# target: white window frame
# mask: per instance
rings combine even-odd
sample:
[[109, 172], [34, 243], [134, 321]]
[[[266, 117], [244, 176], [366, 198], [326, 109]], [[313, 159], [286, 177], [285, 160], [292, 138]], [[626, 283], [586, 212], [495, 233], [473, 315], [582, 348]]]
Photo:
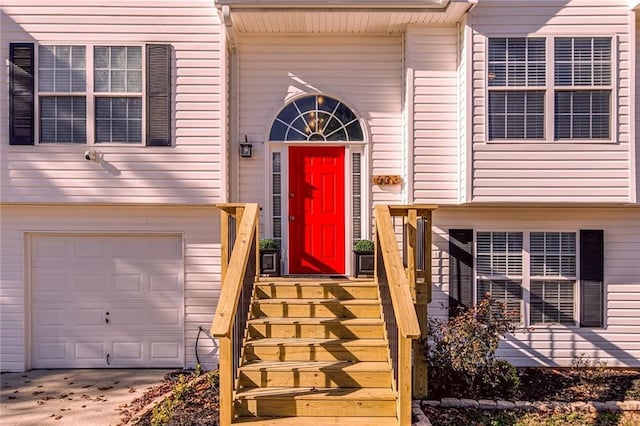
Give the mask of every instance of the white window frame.
[[[485, 122], [484, 139], [486, 143], [495, 144], [545, 144], [549, 143], [556, 144], [609, 144], [618, 141], [618, 107], [619, 103], [618, 90], [618, 68], [620, 39], [618, 35], [611, 33], [595, 33], [552, 34], [500, 34], [496, 33], [486, 35], [485, 40], [484, 65], [484, 90]], [[489, 40], [493, 38], [546, 38], [545, 47], [547, 60], [545, 86], [537, 86], [527, 87], [526, 90], [541, 90], [545, 91], [544, 112], [544, 139], [489, 139], [489, 90], [500, 90], [505, 88], [490, 88], [488, 83], [489, 67]], [[555, 95], [556, 91], [555, 78], [555, 38], [583, 38], [609, 38], [611, 42], [611, 86], [577, 86], [578, 90], [609, 90], [611, 94], [610, 99], [610, 109], [609, 120], [610, 126], [608, 139], [555, 139], [555, 129], [554, 125], [555, 115]], [[560, 91], [567, 91], [576, 86], [557, 86]], [[521, 90], [521, 85], [507, 88], [511, 90]]]
[[[573, 323], [553, 323], [555, 322], [533, 324], [531, 318], [531, 300], [528, 301], [529, 314], [527, 319], [529, 324], [534, 327], [547, 326], [578, 326], [579, 321], [577, 313], [578, 305], [577, 305], [579, 289], [578, 268], [579, 236], [579, 232], [575, 231], [561, 231], [555, 230], [537, 231], [528, 231], [528, 236], [527, 257], [529, 258], [528, 291], [529, 297], [531, 294], [532, 281], [549, 282], [573, 282], [573, 311], [572, 313]], [[541, 233], [545, 235], [557, 233], [561, 237], [562, 233], [573, 234], [575, 239], [574, 265], [575, 273], [573, 276], [569, 276], [560, 274], [556, 275], [534, 275], [530, 269], [532, 256], [531, 247], [531, 233]], [[559, 254], [559, 260], [561, 266], [562, 250]], [[546, 247], [543, 255], [547, 255]]]
[[[519, 230], [482, 229], [478, 230], [474, 230], [474, 287], [473, 295], [475, 304], [481, 303], [481, 299], [478, 295], [478, 281], [520, 281], [521, 290], [520, 307], [520, 319], [517, 323], [521, 324], [526, 321], [525, 315], [524, 292], [524, 281], [526, 276], [525, 263], [525, 238], [526, 232]], [[522, 243], [523, 251], [521, 255], [521, 275], [509, 274], [508, 267], [508, 262], [505, 266], [505, 275], [490, 274], [486, 275], [481, 274], [478, 267], [478, 257], [480, 253], [478, 246], [479, 240], [478, 234], [487, 233], [491, 234], [498, 233], [522, 233]], [[507, 255], [509, 252], [507, 245]], [[493, 259], [493, 251], [491, 257]]]
[[[474, 262], [473, 269], [474, 276], [473, 289], [474, 305], [481, 301], [477, 299], [478, 284], [478, 280], [489, 279], [493, 277], [481, 275], [478, 272], [477, 258], [478, 254], [478, 233], [491, 232], [521, 232], [523, 236], [522, 271], [521, 282], [522, 289], [521, 308], [521, 319], [517, 326], [525, 328], [530, 327], [537, 329], [580, 329], [580, 313], [581, 302], [580, 279], [580, 233], [579, 229], [566, 229], [568, 228], [555, 229], [552, 227], [525, 229], [520, 229], [506, 228], [490, 226], [478, 229], [474, 229], [473, 252], [473, 258]], [[574, 303], [573, 324], [549, 323], [544, 323], [532, 325], [530, 308], [531, 308], [530, 292], [532, 280], [537, 281], [538, 276], [532, 277], [530, 269], [531, 263], [530, 246], [531, 248], [530, 235], [535, 232], [550, 233], [556, 232], [561, 233], [572, 233], [576, 235], [576, 268], [575, 277], [546, 277], [550, 280], [560, 280], [566, 278], [571, 278], [575, 281], [574, 290]], [[517, 280], [519, 276], [514, 275], [512, 276], [495, 276], [495, 279], [512, 279]]]
[[[71, 43], [67, 41], [50, 41], [36, 44], [34, 51], [34, 71], [35, 75], [34, 86], [34, 102], [35, 118], [34, 122], [35, 144], [42, 146], [91, 146], [95, 147], [122, 146], [138, 147], [146, 146], [146, 87], [147, 83], [146, 78], [147, 71], [146, 46], [142, 43], [105, 42], [101, 43]], [[95, 92], [94, 87], [94, 50], [96, 46], [140, 47], [142, 58], [142, 91], [133, 93], [129, 92], [122, 93], [118, 92]], [[85, 62], [86, 84], [87, 92], [40, 92], [39, 87], [39, 46], [80, 46], [85, 47]], [[60, 142], [41, 142], [40, 123], [41, 119], [40, 108], [40, 96], [44, 97], [61, 96], [84, 96], [86, 104], [86, 143]], [[139, 97], [142, 103], [141, 120], [141, 142], [96, 142], [96, 127], [95, 100], [99, 97]]]

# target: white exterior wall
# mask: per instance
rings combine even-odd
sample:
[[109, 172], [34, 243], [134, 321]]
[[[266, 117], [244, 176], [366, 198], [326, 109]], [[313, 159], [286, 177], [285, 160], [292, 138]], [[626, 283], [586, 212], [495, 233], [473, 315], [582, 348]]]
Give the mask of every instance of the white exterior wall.
[[[402, 57], [402, 36], [290, 35], [251, 35], [241, 34], [239, 38], [239, 85], [240, 95], [239, 118], [239, 135], [254, 143], [254, 158], [239, 160], [239, 201], [266, 203], [265, 196], [270, 171], [265, 169], [265, 156], [268, 151], [267, 141], [272, 121], [283, 106], [294, 96], [306, 93], [324, 93], [346, 103], [364, 122], [369, 145], [370, 173], [376, 175], [402, 175]], [[395, 189], [373, 186], [372, 191], [373, 202], [399, 203], [402, 194]]]
[[428, 27], [409, 27], [406, 36], [406, 65], [409, 71], [408, 75], [412, 80], [407, 83], [413, 87], [408, 92], [412, 94], [413, 134], [408, 137], [413, 137], [413, 201], [417, 203], [454, 204], [458, 203], [459, 149], [459, 140], [460, 136], [459, 119], [460, 96], [458, 74], [458, 36], [456, 26], [432, 26]]
[[[473, 155], [472, 202], [627, 202], [631, 201], [630, 186], [630, 85], [630, 50], [628, 1], [622, 0], [547, 0], [542, 4], [525, 0], [482, 0], [470, 14], [469, 24], [473, 29]], [[567, 142], [501, 141], [487, 142], [486, 68], [487, 36], [554, 36], [610, 36], [613, 40], [613, 125], [611, 131], [613, 138], [612, 142], [584, 141]], [[546, 115], [553, 114], [547, 107]]]
[[636, 101], [635, 106], [636, 110], [634, 131], [636, 136], [635, 158], [636, 176], [635, 174], [636, 203], [640, 204], [640, 9], [638, 9], [634, 12], [636, 20], [635, 37], [636, 45], [635, 68], [634, 72], [635, 74], [635, 95]]
[[[123, 0], [110, 1], [107, 8], [102, 0], [66, 0], [61, 2], [2, 0], [0, 21], [2, 40], [0, 48], [1, 67], [0, 114], [0, 152], [1, 202], [74, 203], [172, 203], [209, 204], [225, 200], [226, 138], [224, 132], [224, 36], [214, 4], [209, 0], [165, 0], [161, 1]], [[172, 81], [173, 147], [152, 147], [101, 144], [95, 147], [103, 152], [105, 162], [101, 164], [85, 161], [83, 153], [88, 147], [83, 144], [47, 144], [32, 146], [8, 146], [8, 62], [10, 42], [29, 42], [53, 44], [83, 44], [87, 43], [120, 44], [168, 43], [172, 45]]]
[[[604, 229], [605, 328], [584, 328], [561, 326], [535, 326], [534, 331], [520, 330], [510, 336], [501, 346], [498, 354], [518, 366], [555, 365], [570, 366], [573, 358], [583, 353], [607, 362], [609, 366], [640, 366], [640, 328], [638, 324], [638, 313], [640, 309], [640, 265], [638, 254], [640, 250], [640, 208], [631, 207], [617, 209], [595, 208], [440, 208], [434, 212], [433, 259], [433, 300], [429, 307], [430, 316], [446, 317], [448, 304], [449, 260], [448, 235], [449, 229], [472, 229], [476, 231], [556, 231], [577, 232], [581, 229]], [[523, 315], [528, 318], [528, 310], [524, 309]]]
[[[28, 254], [25, 245], [25, 233], [31, 232], [93, 235], [99, 233], [136, 235], [153, 234], [181, 234], [183, 239], [184, 271], [185, 351], [186, 367], [195, 366], [195, 343], [199, 325], [208, 332], [220, 293], [220, 228], [219, 211], [212, 207], [119, 207], [7, 206], [2, 207], [2, 239], [0, 243], [0, 306], [0, 371], [23, 371], [28, 365], [29, 320], [30, 316]], [[217, 347], [204, 333], [199, 340], [198, 355], [205, 368], [215, 368], [217, 361]]]

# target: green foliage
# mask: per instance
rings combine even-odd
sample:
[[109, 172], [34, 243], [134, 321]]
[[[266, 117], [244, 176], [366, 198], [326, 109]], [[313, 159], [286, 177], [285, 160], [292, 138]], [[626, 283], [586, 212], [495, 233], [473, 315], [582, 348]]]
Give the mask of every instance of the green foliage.
[[183, 401], [186, 400], [193, 390], [193, 385], [191, 381], [192, 377], [185, 375], [180, 375], [177, 382], [173, 387], [172, 391], [175, 399], [179, 401]]
[[373, 241], [364, 239], [365, 240], [360, 240], [355, 243], [354, 246], [354, 250], [357, 251], [374, 251], [374, 245]]
[[209, 385], [212, 390], [217, 390], [219, 387], [219, 373], [216, 369], [216, 371], [211, 371], [207, 373], [207, 378]]
[[515, 330], [515, 325], [506, 311], [504, 304], [487, 296], [474, 308], [461, 312], [456, 317], [446, 320], [430, 318], [428, 324], [428, 338], [422, 341], [424, 355], [428, 365], [428, 378], [430, 398], [438, 398], [450, 396], [474, 398], [487, 397], [511, 398], [516, 394], [519, 386], [519, 380], [516, 369], [509, 363], [495, 358], [495, 353], [501, 340], [506, 334]]
[[266, 238], [260, 240], [259, 245], [260, 250], [278, 250], [279, 248], [278, 242], [276, 240], [268, 238]]
[[168, 424], [172, 419], [174, 415], [175, 410], [179, 404], [179, 402], [171, 398], [166, 398], [161, 404], [154, 407], [152, 411], [151, 420], [151, 426], [160, 426]]

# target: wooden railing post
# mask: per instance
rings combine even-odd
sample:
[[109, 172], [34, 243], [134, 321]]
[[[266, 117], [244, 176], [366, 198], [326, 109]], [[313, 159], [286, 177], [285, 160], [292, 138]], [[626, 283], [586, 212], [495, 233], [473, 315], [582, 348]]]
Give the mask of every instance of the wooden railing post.
[[224, 282], [226, 275], [228, 267], [229, 256], [229, 252], [230, 248], [228, 243], [230, 215], [227, 211], [221, 209], [221, 283]]
[[412, 417], [412, 378], [411, 357], [412, 339], [403, 336], [399, 333], [398, 337], [399, 341], [398, 355], [399, 361], [398, 366], [399, 370], [398, 379], [398, 391], [399, 395], [398, 402], [399, 425], [410, 425]]
[[[219, 391], [220, 425], [226, 426], [231, 424], [235, 415], [234, 410], [234, 391], [237, 365], [239, 358], [241, 341], [249, 308], [251, 291], [259, 265], [255, 264], [258, 259], [258, 254], [252, 254], [252, 250], [258, 251], [258, 225], [259, 206], [255, 204], [222, 204], [217, 206], [222, 210], [221, 223], [221, 253], [222, 279], [220, 296], [211, 327], [211, 334], [219, 340], [219, 373], [220, 387]], [[235, 220], [235, 229], [232, 229], [231, 220], [232, 216]]]
[[411, 294], [414, 302], [416, 302], [416, 255], [417, 249], [416, 245], [417, 241], [417, 226], [418, 222], [417, 217], [417, 209], [409, 208], [407, 214], [407, 223], [408, 227], [407, 232], [407, 238], [408, 240], [406, 245], [407, 249], [407, 271]]
[[230, 336], [219, 337], [219, 413], [220, 425], [225, 426], [230, 425], [234, 417], [233, 402], [233, 395], [234, 379], [232, 353], [232, 341]]
[[[405, 250], [406, 266], [406, 275], [420, 329], [420, 338], [425, 339], [427, 336], [428, 304], [431, 300], [431, 269], [432, 257], [431, 253], [432, 213], [437, 207], [433, 205], [394, 205], [388, 207], [391, 215], [405, 218], [406, 229], [404, 234], [405, 240], [403, 246]], [[415, 340], [411, 343], [413, 355], [412, 392], [414, 398], [427, 398], [428, 374], [426, 362], [423, 355], [423, 347], [419, 340]], [[425, 235], [419, 235], [418, 230], [422, 231]], [[423, 258], [418, 258], [419, 253]]]

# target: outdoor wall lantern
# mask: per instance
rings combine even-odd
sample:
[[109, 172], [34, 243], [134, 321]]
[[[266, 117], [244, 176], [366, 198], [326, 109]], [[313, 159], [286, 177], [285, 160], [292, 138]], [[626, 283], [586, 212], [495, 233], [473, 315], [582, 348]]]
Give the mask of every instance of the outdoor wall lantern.
[[252, 144], [248, 142], [248, 139], [246, 134], [244, 138], [244, 143], [240, 142], [240, 156], [243, 158], [252, 158], [252, 148], [253, 148]]

